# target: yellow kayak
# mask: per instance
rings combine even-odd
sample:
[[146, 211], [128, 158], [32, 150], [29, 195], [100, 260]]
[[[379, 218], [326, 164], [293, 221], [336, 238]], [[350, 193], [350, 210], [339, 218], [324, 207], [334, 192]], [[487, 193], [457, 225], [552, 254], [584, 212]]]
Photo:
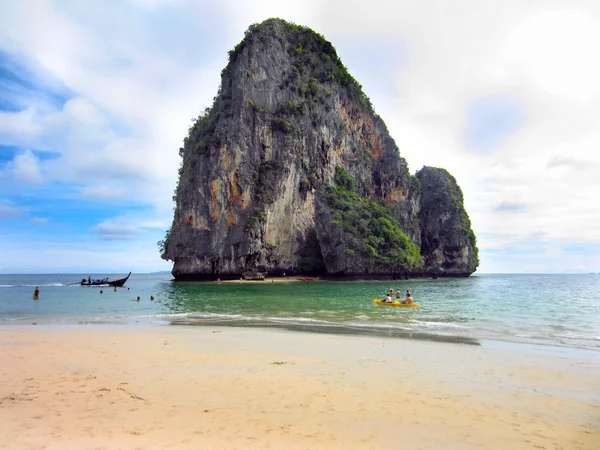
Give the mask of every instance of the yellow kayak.
[[388, 306], [410, 307], [417, 307], [420, 305], [417, 303], [407, 304], [396, 301], [390, 302], [392, 303], [387, 302], [383, 302], [382, 300], [377, 299], [373, 299], [373, 303], [380, 304]]

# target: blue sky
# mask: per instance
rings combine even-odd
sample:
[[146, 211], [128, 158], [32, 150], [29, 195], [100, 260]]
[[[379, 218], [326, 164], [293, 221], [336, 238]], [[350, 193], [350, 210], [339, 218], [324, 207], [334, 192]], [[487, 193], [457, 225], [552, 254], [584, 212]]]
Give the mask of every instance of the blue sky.
[[386, 123], [413, 173], [425, 165], [445, 167], [459, 180], [478, 241], [482, 273], [557, 272], [600, 272], [600, 181], [600, 64], [594, 56], [600, 43], [600, 9], [594, 1], [565, 1], [499, 2], [487, 0], [396, 2], [374, 0], [370, 2], [311, 0], [300, 2], [262, 1], [120, 0], [87, 2], [32, 0], [0, 4], [0, 273], [145, 272], [171, 269], [171, 264], [160, 259], [156, 243], [170, 226], [181, 143], [193, 118], [213, 101], [228, 54], [250, 24], [276, 16], [313, 28], [331, 41]]

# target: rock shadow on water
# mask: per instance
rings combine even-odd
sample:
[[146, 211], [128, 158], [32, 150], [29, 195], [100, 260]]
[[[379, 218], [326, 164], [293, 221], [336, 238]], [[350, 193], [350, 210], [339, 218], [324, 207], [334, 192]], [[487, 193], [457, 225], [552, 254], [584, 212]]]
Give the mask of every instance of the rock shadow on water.
[[379, 328], [371, 328], [355, 327], [347, 325], [331, 325], [288, 323], [276, 323], [263, 321], [232, 320], [199, 318], [188, 317], [175, 319], [170, 321], [171, 325], [203, 326], [220, 327], [284, 329], [290, 331], [336, 335], [367, 336], [372, 337], [382, 337], [402, 339], [411, 339], [425, 341], [472, 345], [478, 346], [482, 344], [477, 340], [469, 337], [456, 335], [440, 335], [431, 333], [419, 332], [414, 332], [403, 330], [395, 330]]

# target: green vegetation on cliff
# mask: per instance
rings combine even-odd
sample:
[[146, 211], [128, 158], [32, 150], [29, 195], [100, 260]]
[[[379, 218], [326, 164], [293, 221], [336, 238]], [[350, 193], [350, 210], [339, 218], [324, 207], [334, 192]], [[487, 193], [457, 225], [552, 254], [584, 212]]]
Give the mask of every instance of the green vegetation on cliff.
[[335, 185], [327, 188], [324, 196], [329, 212], [333, 218], [330, 223], [342, 233], [346, 256], [360, 256], [368, 259], [370, 263], [396, 270], [413, 270], [422, 267], [422, 259], [418, 248], [399, 227], [392, 210], [375, 201], [360, 197], [355, 191], [355, 179], [340, 166], [336, 166]]
[[[245, 37], [234, 49], [229, 52], [229, 63], [223, 72], [227, 73], [242, 51], [255, 40], [266, 42], [268, 38], [276, 36], [286, 49], [291, 60], [288, 75], [285, 86], [307, 98], [331, 95], [332, 91], [323, 84], [337, 84], [345, 88], [351, 97], [359, 101], [372, 111], [371, 102], [363, 92], [362, 87], [351, 75], [338, 56], [333, 45], [320, 34], [307, 27], [275, 18], [271, 18], [259, 23], [252, 24], [245, 33]], [[275, 33], [276, 27], [281, 27], [282, 33]]]

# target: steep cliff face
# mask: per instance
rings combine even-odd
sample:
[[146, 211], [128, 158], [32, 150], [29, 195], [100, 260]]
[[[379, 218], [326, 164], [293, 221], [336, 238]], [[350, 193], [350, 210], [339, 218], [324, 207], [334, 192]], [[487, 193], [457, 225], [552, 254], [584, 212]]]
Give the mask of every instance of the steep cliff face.
[[478, 250], [476, 246], [476, 238], [471, 228], [471, 224], [463, 204], [463, 194], [455, 179], [446, 170], [432, 167], [424, 167], [415, 174], [421, 184], [421, 207], [419, 215], [419, 219], [421, 230], [421, 249], [424, 259], [423, 273], [431, 274], [465, 276], [474, 272], [478, 264]]
[[423, 259], [419, 255], [422, 236], [419, 214], [421, 199], [420, 183], [409, 171], [384, 123], [374, 112], [368, 99], [340, 61], [332, 45], [311, 30], [275, 18], [249, 28], [244, 39], [229, 55], [229, 63], [222, 73], [221, 87], [212, 107], [199, 117], [191, 128], [180, 152], [183, 160], [175, 196], [176, 208], [172, 227], [162, 245], [163, 258], [174, 261], [173, 274], [177, 279], [193, 279], [238, 277], [246, 271], [266, 271], [271, 274], [290, 273], [315, 273], [343, 276], [376, 276], [422, 272]]

